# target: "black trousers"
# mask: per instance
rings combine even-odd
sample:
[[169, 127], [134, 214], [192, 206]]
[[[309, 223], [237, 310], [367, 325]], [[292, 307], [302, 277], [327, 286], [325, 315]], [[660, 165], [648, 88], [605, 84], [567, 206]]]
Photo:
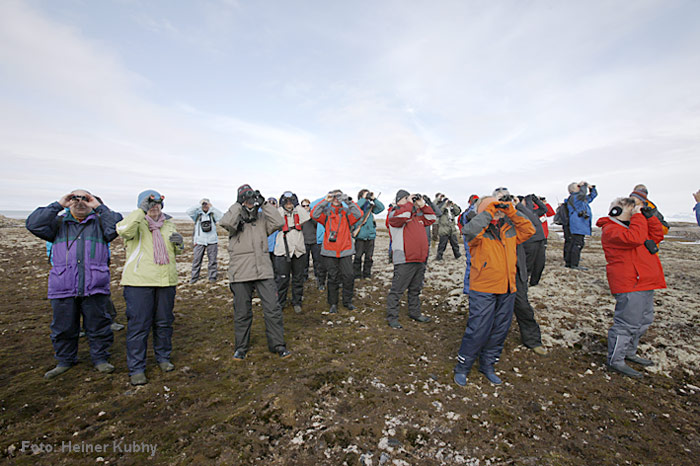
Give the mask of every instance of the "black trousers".
[[436, 258], [438, 260], [442, 259], [444, 253], [449, 240], [455, 258], [459, 258], [461, 255], [459, 248], [459, 241], [455, 235], [443, 235], [439, 237], [439, 241]]
[[[306, 253], [306, 258], [304, 264], [304, 271], [303, 273], [305, 282], [308, 278], [309, 276], [310, 260], [311, 262], [312, 252], [313, 245], [316, 243], [305, 243]], [[316, 264], [314, 264], [314, 269], [316, 269]]]
[[304, 271], [305, 264], [308, 265], [308, 254], [297, 257], [295, 256], [288, 262], [285, 256], [275, 256], [275, 269], [278, 273], [275, 277], [277, 288], [279, 309], [283, 309], [286, 305], [288, 290], [291, 277], [292, 291], [292, 305], [301, 305], [303, 297]]
[[271, 279], [267, 279], [233, 283], [229, 285], [233, 295], [235, 338], [235, 350], [240, 349], [247, 352], [250, 345], [250, 335], [253, 317], [252, 306], [252, 299], [253, 291], [257, 290], [262, 303], [268, 348], [272, 353], [285, 346], [282, 309], [277, 306], [277, 295], [275, 281]]
[[545, 266], [546, 256], [546, 249], [547, 239], [524, 243], [523, 246], [526, 254], [527, 262], [527, 269], [530, 282], [530, 286], [535, 286], [538, 284]]
[[517, 290], [515, 294], [514, 313], [519, 326], [522, 343], [527, 347], [531, 348], [542, 345], [540, 328], [535, 319], [534, 310], [529, 302], [528, 295], [528, 286], [527, 281], [522, 280], [519, 274], [516, 273], [516, 284]]
[[581, 251], [585, 244], [584, 240], [585, 236], [583, 235], [571, 233], [568, 225], [564, 225], [564, 232], [565, 241], [564, 246], [564, 259], [566, 267], [577, 267], [580, 261]]
[[354, 279], [352, 267], [352, 256], [337, 258], [324, 256], [324, 260], [328, 274], [328, 304], [333, 305], [338, 305], [339, 289], [341, 282], [343, 287], [342, 296], [342, 304], [347, 307], [352, 303], [354, 288]]
[[326, 264], [325, 259], [321, 254], [321, 249], [322, 245], [317, 243], [312, 246], [311, 250], [313, 261], [314, 274], [319, 283], [325, 285], [327, 278], [327, 268]]
[[[356, 254], [353, 263], [353, 272], [355, 278], [371, 278], [371, 270], [373, 262], [373, 256], [375, 243], [375, 239], [365, 240], [357, 239], [355, 242]], [[363, 255], [364, 257], [364, 263], [363, 260]]]
[[422, 289], [426, 267], [426, 263], [406, 263], [395, 265], [391, 288], [387, 297], [387, 319], [389, 323], [398, 321], [399, 314], [398, 309], [400, 298], [407, 289], [408, 312], [409, 316], [416, 318], [421, 316], [420, 303], [420, 293]]

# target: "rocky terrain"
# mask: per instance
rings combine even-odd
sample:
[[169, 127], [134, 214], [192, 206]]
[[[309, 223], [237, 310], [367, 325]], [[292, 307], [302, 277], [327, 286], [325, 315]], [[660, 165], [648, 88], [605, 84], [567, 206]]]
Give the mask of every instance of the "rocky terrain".
[[[285, 308], [285, 335], [293, 357], [284, 361], [267, 351], [261, 307], [256, 303], [250, 354], [243, 363], [233, 362], [233, 303], [224, 273], [229, 259], [224, 246], [220, 250], [220, 280], [215, 284], [188, 284], [192, 247], [179, 259], [173, 361], [176, 371], [161, 374], [151, 353], [147, 370], [150, 384], [136, 388], [129, 385], [125, 359], [125, 331], [116, 332], [111, 359], [118, 369], [111, 375], [98, 374], [90, 363], [86, 340], [80, 340], [80, 364], [52, 382], [41, 378], [55, 364], [49, 334], [51, 309], [46, 297], [48, 268], [43, 241], [31, 236], [18, 221], [1, 219], [0, 236], [0, 461], [19, 464], [226, 464], [471, 465], [700, 464], [700, 243], [700, 227], [677, 223], [660, 250], [669, 289], [656, 291], [656, 320], [640, 345], [640, 352], [658, 363], [638, 382], [605, 370], [606, 337], [614, 304], [605, 276], [605, 262], [598, 238], [588, 240], [581, 259], [587, 273], [563, 268], [560, 240], [550, 237], [548, 264], [540, 284], [529, 291], [549, 354], [541, 358], [521, 345], [515, 321], [496, 369], [505, 384], [495, 388], [474, 369], [465, 388], [452, 383], [453, 361], [467, 320], [468, 300], [462, 293], [464, 258], [430, 262], [422, 298], [423, 312], [434, 320], [424, 325], [407, 319], [404, 301], [401, 311], [402, 330], [390, 330], [384, 318], [386, 297], [393, 270], [387, 259], [388, 235], [382, 230], [376, 243], [374, 279], [356, 281], [356, 311], [344, 310], [329, 316], [325, 297], [310, 280], [306, 285], [302, 315]], [[125, 253], [120, 239], [113, 242], [113, 297], [121, 324], [126, 322], [119, 279]], [[191, 223], [182, 222], [178, 228], [186, 237], [192, 233]]]

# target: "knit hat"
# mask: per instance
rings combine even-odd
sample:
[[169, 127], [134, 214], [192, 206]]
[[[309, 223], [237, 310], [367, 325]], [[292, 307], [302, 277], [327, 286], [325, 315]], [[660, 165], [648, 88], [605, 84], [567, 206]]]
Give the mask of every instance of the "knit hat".
[[408, 191], [401, 189], [396, 194], [395, 202], [398, 203], [398, 201], [405, 197], [409, 196], [410, 194]]
[[468, 202], [470, 204], [471, 204], [479, 199], [479, 196], [475, 194], [473, 194], [469, 197]]
[[151, 196], [151, 195], [157, 200], [161, 199], [161, 204], [164, 205], [162, 201], [163, 197], [161, 194], [154, 190], [145, 190], [138, 195], [137, 202], [137, 207], [141, 205], [142, 201], [146, 198]]
[[648, 191], [647, 189], [643, 188], [639, 189], [635, 189], [630, 195], [630, 197], [635, 197], [643, 201], [647, 201]]
[[238, 188], [238, 194], [237, 201], [238, 203], [243, 204], [245, 198], [252, 195], [248, 193], [253, 193], [253, 191], [249, 184], [244, 184]]

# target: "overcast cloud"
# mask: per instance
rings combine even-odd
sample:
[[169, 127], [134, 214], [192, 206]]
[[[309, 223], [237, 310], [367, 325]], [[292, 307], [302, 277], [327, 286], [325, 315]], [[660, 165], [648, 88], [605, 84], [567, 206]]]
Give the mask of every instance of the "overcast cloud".
[[606, 214], [609, 202], [641, 182], [667, 217], [691, 220], [692, 194], [700, 185], [700, 1], [358, 1], [354, 2], [278, 1], [28, 1], [0, 1], [0, 154], [4, 168], [0, 177], [0, 209], [32, 209], [80, 186], [102, 196], [111, 208], [132, 210], [138, 192], [152, 187], [166, 195], [166, 210], [181, 211], [206, 196], [225, 209], [235, 198], [237, 186], [247, 182], [271, 197], [290, 189], [312, 200], [337, 186], [353, 195], [366, 186], [390, 201], [399, 188], [432, 195], [440, 190], [463, 205], [471, 193], [483, 194], [504, 185], [516, 193], [540, 193], [553, 203], [565, 197], [567, 183], [584, 179], [599, 186], [600, 198], [593, 203], [595, 217]]

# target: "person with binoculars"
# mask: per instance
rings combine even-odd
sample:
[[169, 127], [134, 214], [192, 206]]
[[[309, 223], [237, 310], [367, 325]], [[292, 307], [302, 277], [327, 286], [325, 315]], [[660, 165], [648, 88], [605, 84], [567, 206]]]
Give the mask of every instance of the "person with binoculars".
[[57, 366], [44, 374], [45, 379], [52, 379], [67, 371], [77, 363], [78, 346], [80, 330], [80, 317], [82, 314], [90, 349], [90, 355], [95, 368], [102, 373], [114, 372], [114, 366], [109, 363], [109, 350], [113, 342], [112, 321], [109, 311], [111, 303], [110, 296], [109, 243], [117, 237], [116, 225], [122, 218], [121, 214], [112, 211], [87, 190], [74, 190], [48, 206], [38, 208], [27, 217], [26, 227], [32, 234], [52, 244], [52, 266], [48, 281], [48, 295], [53, 311], [51, 326], [51, 337]]
[[123, 270], [121, 283], [126, 304], [127, 326], [126, 342], [127, 362], [131, 385], [142, 385], [148, 382], [145, 374], [148, 336], [153, 330], [153, 345], [155, 356], [161, 370], [167, 372], [174, 370], [174, 366], [170, 361], [171, 353], [174, 316], [173, 311], [178, 280], [175, 256], [183, 251], [184, 239], [176, 230], [170, 216], [163, 213], [164, 196], [154, 190], [145, 190], [138, 195], [137, 202], [138, 208], [117, 225], [117, 233], [124, 239], [126, 248], [126, 259]]
[[371, 278], [371, 271], [373, 263], [373, 257], [376, 234], [376, 227], [374, 215], [382, 212], [385, 208], [382, 202], [375, 197], [374, 193], [365, 188], [358, 192], [358, 206], [362, 211], [362, 217], [353, 227], [353, 235], [355, 239], [355, 245], [356, 251], [353, 263], [353, 271], [355, 280], [363, 278], [367, 279]]
[[597, 197], [598, 193], [595, 185], [591, 185], [585, 181], [570, 183], [568, 187], [569, 197], [564, 201], [568, 209], [568, 224], [563, 225], [564, 235], [565, 240], [563, 254], [566, 267], [578, 270], [587, 270], [587, 268], [579, 266], [581, 253], [585, 243], [585, 236], [591, 236], [592, 220], [592, 212], [589, 204]]
[[461, 212], [461, 208], [448, 198], [443, 196], [438, 203], [442, 213], [438, 217], [438, 234], [439, 240], [436, 257], [436, 260], [440, 261], [443, 260], [443, 255], [449, 242], [451, 246], [455, 259], [461, 258], [461, 253], [459, 248], [458, 233], [455, 222]]
[[498, 385], [502, 383], [501, 379], [496, 375], [494, 367], [500, 356], [512, 319], [517, 287], [516, 283], [517, 245], [522, 243], [534, 234], [535, 229], [531, 222], [515, 208], [508, 195], [500, 199], [490, 196], [479, 200], [477, 204], [477, 215], [463, 227], [463, 233], [467, 238], [472, 258], [472, 265], [470, 274], [469, 311], [467, 324], [457, 356], [458, 361], [454, 370], [454, 382], [465, 387], [468, 374], [474, 362], [479, 358], [479, 369], [491, 383]]
[[268, 236], [282, 228], [284, 221], [277, 208], [265, 200], [259, 191], [252, 189], [250, 185], [244, 184], [238, 188], [237, 200], [222, 217], [220, 225], [228, 231], [229, 237], [228, 249], [230, 257], [228, 272], [229, 284], [233, 297], [235, 342], [234, 361], [242, 361], [246, 358], [250, 345], [250, 335], [253, 317], [252, 306], [252, 296], [255, 289], [261, 299], [265, 324], [268, 349], [283, 359], [291, 356], [291, 352], [285, 346], [282, 310], [278, 306], [276, 282], [268, 248]]
[[423, 286], [424, 277], [429, 250], [428, 236], [425, 229], [437, 220], [435, 213], [427, 203], [429, 197], [418, 194], [412, 195], [404, 190], [399, 190], [396, 196], [396, 205], [388, 212], [387, 221], [392, 241], [392, 252], [394, 271], [391, 288], [387, 297], [387, 317], [388, 325], [396, 330], [402, 328], [398, 320], [399, 315], [398, 311], [399, 301], [406, 289], [408, 293], [408, 313], [410, 318], [421, 323], [430, 322], [430, 318], [421, 314], [419, 295]]
[[223, 214], [220, 210], [214, 207], [209, 199], [203, 197], [198, 205], [187, 210], [187, 215], [190, 216], [195, 223], [193, 235], [193, 259], [190, 284], [194, 284], [199, 280], [202, 262], [206, 250], [208, 260], [208, 279], [210, 283], [215, 283], [218, 275], [218, 237], [216, 225], [220, 220]]
[[358, 205], [352, 201], [348, 195], [339, 190], [334, 190], [329, 192], [322, 201], [315, 205], [311, 213], [311, 217], [325, 228], [321, 251], [328, 275], [328, 283], [327, 288], [329, 309], [329, 313], [337, 313], [337, 308], [340, 283], [343, 282], [342, 301], [344, 307], [350, 310], [357, 309], [352, 303], [354, 291], [354, 279], [352, 258], [355, 253], [355, 248], [351, 232], [351, 226], [358, 222], [362, 216], [362, 212]]
[[637, 197], [615, 199], [611, 204], [608, 216], [599, 219], [596, 225], [602, 229], [601, 241], [607, 264], [606, 269], [609, 286], [616, 302], [612, 327], [608, 330], [608, 345], [607, 364], [609, 369], [632, 378], [641, 378], [643, 374], [628, 366], [625, 362], [632, 362], [641, 366], [652, 366], [653, 361], [636, 355], [639, 341], [653, 321], [654, 289], [666, 288], [663, 269], [658, 256], [658, 244], [664, 239], [663, 226], [652, 207], [646, 205]]

